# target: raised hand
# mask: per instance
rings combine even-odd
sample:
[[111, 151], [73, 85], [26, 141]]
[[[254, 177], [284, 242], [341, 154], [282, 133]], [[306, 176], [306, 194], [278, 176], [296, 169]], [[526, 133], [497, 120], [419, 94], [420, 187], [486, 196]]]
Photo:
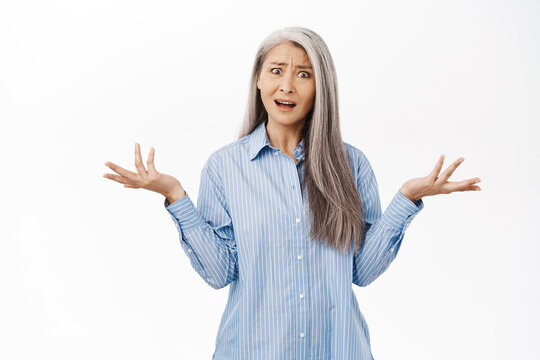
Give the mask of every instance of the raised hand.
[[459, 165], [464, 161], [464, 158], [460, 158], [448, 167], [443, 173], [439, 175], [444, 161], [444, 154], [439, 159], [433, 171], [426, 177], [415, 178], [407, 181], [403, 184], [400, 190], [407, 198], [414, 202], [425, 196], [431, 196], [439, 194], [447, 194], [458, 191], [481, 191], [480, 187], [473, 184], [480, 182], [481, 178], [475, 178], [454, 182], [447, 181], [448, 179]]
[[180, 183], [177, 179], [169, 175], [160, 173], [155, 169], [154, 162], [155, 149], [151, 147], [147, 161], [148, 170], [143, 166], [139, 143], [135, 143], [135, 161], [136, 173], [129, 171], [109, 161], [104, 164], [120, 175], [106, 173], [102, 176], [122, 184], [128, 188], [141, 188], [156, 192], [163, 195], [168, 198], [171, 203], [185, 196], [185, 192]]

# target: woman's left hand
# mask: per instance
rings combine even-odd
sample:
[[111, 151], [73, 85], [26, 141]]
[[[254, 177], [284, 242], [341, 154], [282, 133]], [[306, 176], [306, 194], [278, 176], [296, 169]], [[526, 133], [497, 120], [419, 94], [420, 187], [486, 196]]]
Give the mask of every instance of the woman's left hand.
[[480, 182], [480, 178], [475, 178], [454, 182], [447, 182], [448, 179], [459, 165], [464, 161], [464, 158], [460, 158], [451, 165], [439, 176], [444, 160], [444, 154], [439, 159], [434, 169], [428, 176], [409, 180], [403, 184], [400, 190], [403, 195], [413, 202], [415, 202], [425, 196], [431, 196], [439, 194], [447, 194], [458, 191], [478, 191], [482, 188], [473, 184]]

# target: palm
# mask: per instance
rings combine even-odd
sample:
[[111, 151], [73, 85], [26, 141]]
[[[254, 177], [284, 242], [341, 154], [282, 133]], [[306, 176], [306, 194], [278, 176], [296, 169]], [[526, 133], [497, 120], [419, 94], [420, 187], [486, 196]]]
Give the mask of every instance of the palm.
[[482, 188], [473, 184], [480, 182], [480, 178], [473, 178], [465, 180], [453, 182], [449, 181], [448, 180], [458, 166], [464, 161], [463, 157], [457, 160], [447, 168], [444, 172], [440, 174], [441, 169], [444, 161], [444, 154], [439, 159], [433, 171], [428, 175], [424, 177], [414, 178], [406, 181], [401, 188], [402, 193], [410, 199], [415, 201], [425, 196], [431, 196], [439, 194], [447, 194], [458, 191], [478, 191]]
[[142, 188], [166, 195], [172, 191], [176, 186], [181, 185], [177, 179], [169, 175], [160, 173], [157, 171], [154, 165], [154, 157], [155, 151], [153, 147], [151, 148], [147, 162], [148, 171], [143, 165], [140, 150], [140, 146], [137, 142], [135, 145], [135, 166], [138, 172], [133, 172], [125, 169], [111, 162], [104, 163], [119, 175], [105, 173], [104, 177], [108, 178], [117, 182], [124, 184], [124, 187], [133, 188]]

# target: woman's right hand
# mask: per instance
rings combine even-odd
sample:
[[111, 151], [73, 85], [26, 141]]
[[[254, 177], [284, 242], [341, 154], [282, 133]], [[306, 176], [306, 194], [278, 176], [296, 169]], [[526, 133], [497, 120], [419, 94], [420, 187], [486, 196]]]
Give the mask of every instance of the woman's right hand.
[[169, 175], [160, 173], [155, 169], [154, 162], [154, 155], [155, 151], [153, 147], [150, 150], [147, 162], [148, 170], [143, 166], [139, 143], [135, 143], [135, 165], [137, 173], [129, 171], [111, 162], [107, 162], [104, 164], [120, 175], [105, 173], [103, 177], [113, 180], [122, 184], [128, 188], [141, 188], [156, 192], [166, 197], [171, 204], [176, 201], [185, 196], [186, 194], [179, 181], [175, 178]]

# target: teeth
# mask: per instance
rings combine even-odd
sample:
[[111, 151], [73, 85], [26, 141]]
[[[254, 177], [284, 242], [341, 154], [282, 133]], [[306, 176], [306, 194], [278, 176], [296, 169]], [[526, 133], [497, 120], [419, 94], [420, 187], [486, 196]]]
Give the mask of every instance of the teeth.
[[293, 103], [291, 102], [284, 102], [276, 100], [279, 104], [293, 105]]

